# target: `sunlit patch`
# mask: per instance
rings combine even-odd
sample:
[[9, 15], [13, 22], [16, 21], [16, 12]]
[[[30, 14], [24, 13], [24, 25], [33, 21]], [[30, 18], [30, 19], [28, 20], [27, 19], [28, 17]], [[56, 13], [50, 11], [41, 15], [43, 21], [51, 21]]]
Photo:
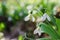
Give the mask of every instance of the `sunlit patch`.
[[3, 31], [5, 27], [5, 25], [2, 21], [0, 24], [0, 31]]

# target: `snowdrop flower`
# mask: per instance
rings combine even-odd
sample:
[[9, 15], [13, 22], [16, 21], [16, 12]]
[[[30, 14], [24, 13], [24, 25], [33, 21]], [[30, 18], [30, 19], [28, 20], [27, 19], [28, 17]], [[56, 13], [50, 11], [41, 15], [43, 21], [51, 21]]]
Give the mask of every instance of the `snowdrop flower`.
[[33, 23], [35, 20], [35, 19], [32, 15], [32, 19], [31, 19]]
[[40, 37], [41, 33], [42, 33], [44, 32], [40, 29], [42, 28], [37, 27], [34, 31], [34, 34], [37, 34], [37, 32]]
[[49, 21], [51, 21], [50, 17], [45, 13], [42, 17], [38, 17], [36, 21], [37, 22], [42, 22], [46, 20], [47, 19]]
[[43, 20], [44, 22], [47, 18], [48, 21], [51, 21], [50, 17], [45, 13], [42, 18], [45, 20]]
[[24, 18], [24, 21], [29, 21], [30, 19], [31, 14], [30, 14]]
[[47, 15], [47, 20], [50, 21], [51, 21], [50, 17]]
[[24, 20], [25, 21], [27, 21], [32, 20], [30, 21], [35, 22], [35, 17], [31, 14], [27, 14], [29, 15], [25, 17]]

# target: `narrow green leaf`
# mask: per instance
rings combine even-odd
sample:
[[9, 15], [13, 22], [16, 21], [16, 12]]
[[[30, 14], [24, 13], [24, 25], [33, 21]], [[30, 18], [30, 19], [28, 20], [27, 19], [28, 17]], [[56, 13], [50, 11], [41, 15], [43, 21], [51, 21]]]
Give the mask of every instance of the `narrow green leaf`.
[[57, 33], [50, 25], [44, 24], [40, 24], [41, 29], [46, 33], [50, 35], [48, 36], [51, 36], [51, 38], [58, 39], [60, 39], [60, 37]]
[[23, 36], [21, 34], [18, 38], [18, 40], [24, 40]]

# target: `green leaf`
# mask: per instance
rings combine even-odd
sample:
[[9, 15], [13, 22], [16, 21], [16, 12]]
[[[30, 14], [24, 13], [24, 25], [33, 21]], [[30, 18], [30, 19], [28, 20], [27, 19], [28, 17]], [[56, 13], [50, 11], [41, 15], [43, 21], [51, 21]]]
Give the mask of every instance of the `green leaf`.
[[54, 29], [49, 25], [43, 23], [39, 25], [43, 31], [49, 35], [50, 36], [52, 37], [50, 38], [59, 39], [60, 39], [60, 37]]
[[58, 27], [58, 32], [60, 36], [60, 19], [57, 19], [56, 17], [56, 23]]
[[18, 38], [18, 40], [24, 40], [23, 36], [21, 34]]
[[6, 3], [5, 5], [3, 1], [2, 3], [2, 11], [4, 16], [7, 16], [7, 10]]
[[5, 25], [2, 21], [2, 23], [0, 23], [0, 31], [3, 31], [5, 27]]
[[56, 25], [56, 21], [53, 14], [50, 15], [51, 21], [53, 24], [54, 25]]

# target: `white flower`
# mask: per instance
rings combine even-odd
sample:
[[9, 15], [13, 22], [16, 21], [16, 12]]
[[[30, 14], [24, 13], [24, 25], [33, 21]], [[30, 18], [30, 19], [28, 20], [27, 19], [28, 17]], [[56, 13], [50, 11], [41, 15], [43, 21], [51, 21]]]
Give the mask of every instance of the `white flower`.
[[37, 27], [39, 28], [37, 28], [34, 30], [34, 34], [37, 34], [38, 32], [39, 37], [43, 31], [42, 32], [41, 28]]
[[34, 19], [33, 15], [31, 21], [34, 22], [35, 21], [35, 17]]
[[41, 21], [45, 21], [47, 16], [46, 12], [41, 18], [43, 20]]
[[24, 21], [29, 21], [30, 19], [31, 14], [30, 14], [24, 18]]
[[37, 22], [42, 22], [46, 20], [47, 19], [49, 21], [51, 21], [50, 17], [45, 13], [42, 17], [38, 17], [36, 21]]
[[47, 20], [50, 21], [51, 21], [50, 17], [47, 15]]
[[50, 17], [45, 13], [43, 16], [44, 22], [47, 18], [48, 21], [51, 21]]
[[25, 17], [24, 20], [25, 21], [27, 21], [32, 20], [30, 21], [35, 22], [35, 17], [31, 14], [27, 14], [29, 15]]

